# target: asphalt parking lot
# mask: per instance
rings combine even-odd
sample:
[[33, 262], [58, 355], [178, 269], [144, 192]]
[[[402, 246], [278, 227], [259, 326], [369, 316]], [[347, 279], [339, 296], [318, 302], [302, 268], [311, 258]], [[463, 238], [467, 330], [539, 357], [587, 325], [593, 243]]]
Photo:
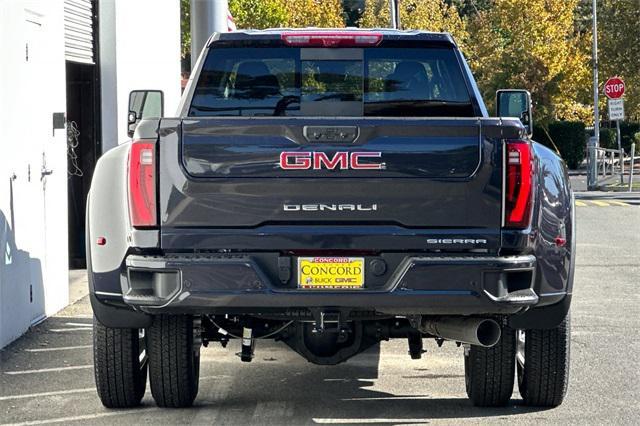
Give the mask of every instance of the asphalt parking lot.
[[218, 345], [203, 349], [200, 390], [194, 408], [181, 410], [157, 409], [148, 389], [141, 408], [133, 410], [107, 410], [102, 407], [94, 390], [91, 344], [91, 311], [86, 297], [34, 328], [26, 335], [0, 352], [0, 424], [254, 424], [379, 424], [472, 423], [637, 424], [640, 417], [640, 295], [640, 204], [630, 197], [620, 204], [586, 202], [578, 210], [578, 257], [572, 312], [572, 361], [569, 393], [562, 407], [542, 410], [524, 407], [516, 392], [508, 408], [482, 409], [472, 407], [465, 394], [462, 349], [449, 341], [439, 350], [431, 340], [426, 344], [428, 352], [422, 360], [412, 361], [407, 354], [406, 342], [399, 340], [388, 342], [337, 367], [323, 367], [310, 364], [281, 344], [257, 342], [255, 362], [242, 364], [235, 355], [239, 346], [231, 344], [225, 350]]

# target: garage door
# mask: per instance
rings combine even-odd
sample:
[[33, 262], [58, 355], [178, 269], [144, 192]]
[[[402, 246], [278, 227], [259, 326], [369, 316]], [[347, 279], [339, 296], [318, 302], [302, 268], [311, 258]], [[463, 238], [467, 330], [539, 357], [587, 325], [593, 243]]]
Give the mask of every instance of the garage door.
[[65, 47], [65, 59], [69, 61], [91, 64], [94, 64], [94, 15], [93, 2], [90, 0], [64, 0], [64, 7]]

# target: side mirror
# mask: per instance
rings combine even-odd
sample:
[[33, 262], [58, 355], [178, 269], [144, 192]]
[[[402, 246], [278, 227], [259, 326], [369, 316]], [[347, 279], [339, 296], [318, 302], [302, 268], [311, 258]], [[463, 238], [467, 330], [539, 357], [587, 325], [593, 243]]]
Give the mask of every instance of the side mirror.
[[128, 124], [135, 124], [137, 121], [137, 113], [134, 111], [129, 111], [128, 118]]
[[497, 116], [502, 117], [514, 117], [519, 118], [525, 127], [528, 135], [532, 137], [533, 129], [533, 122], [531, 102], [531, 94], [526, 90], [507, 89], [497, 90], [496, 99]]
[[141, 119], [152, 117], [162, 117], [164, 112], [164, 105], [163, 92], [159, 90], [136, 90], [129, 93], [129, 103], [127, 119], [127, 132], [129, 137], [133, 137], [136, 128]]

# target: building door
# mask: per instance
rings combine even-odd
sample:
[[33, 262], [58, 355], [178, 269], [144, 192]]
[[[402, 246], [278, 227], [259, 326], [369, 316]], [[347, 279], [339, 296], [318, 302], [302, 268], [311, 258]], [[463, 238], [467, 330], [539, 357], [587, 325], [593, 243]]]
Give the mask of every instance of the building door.
[[64, 5], [65, 23], [66, 94], [66, 108], [68, 139], [68, 204], [69, 268], [74, 269], [86, 268], [85, 249], [85, 212], [87, 197], [94, 168], [101, 151], [100, 136], [100, 93], [96, 43], [98, 39], [97, 28], [97, 2], [88, 0], [67, 0]]

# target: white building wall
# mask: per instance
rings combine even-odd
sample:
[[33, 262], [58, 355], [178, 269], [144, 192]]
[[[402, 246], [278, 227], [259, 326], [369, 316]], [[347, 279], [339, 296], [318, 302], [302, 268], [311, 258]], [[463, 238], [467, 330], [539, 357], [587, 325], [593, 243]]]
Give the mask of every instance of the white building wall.
[[140, 89], [158, 89], [164, 92], [165, 116], [174, 116], [181, 95], [180, 84], [180, 0], [138, 0], [134, 1], [114, 0], [101, 0], [99, 4], [101, 74], [102, 116], [103, 152], [128, 139], [126, 118], [128, 110], [128, 97], [130, 91]]
[[[52, 131], [52, 113], [66, 110], [63, 10], [63, 0], [0, 0], [0, 126], [3, 136], [0, 145], [0, 303], [0, 348], [19, 336], [33, 323], [60, 310], [68, 303], [67, 194], [66, 135], [64, 129]], [[44, 166], [53, 173], [41, 178], [41, 170]]]
[[[68, 302], [68, 243], [66, 130], [52, 130], [53, 113], [66, 111], [66, 93], [64, 39], [64, 0], [0, 0], [0, 126], [3, 138], [0, 142], [0, 309], [0, 348], [21, 335], [30, 325], [63, 308]], [[102, 142], [104, 151], [126, 140], [126, 119], [129, 91], [137, 89], [161, 89], [165, 95], [165, 115], [173, 115], [180, 101], [180, 0], [99, 0], [100, 59], [102, 107]], [[43, 167], [53, 172], [41, 178]]]

